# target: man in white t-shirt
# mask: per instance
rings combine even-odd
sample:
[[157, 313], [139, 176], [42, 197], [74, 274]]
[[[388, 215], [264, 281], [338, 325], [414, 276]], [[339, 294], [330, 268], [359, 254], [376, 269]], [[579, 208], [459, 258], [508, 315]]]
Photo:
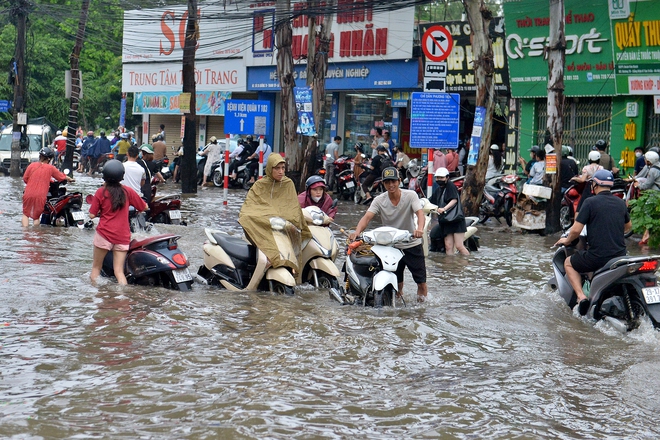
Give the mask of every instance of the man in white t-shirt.
[[142, 186], [145, 182], [146, 176], [144, 169], [137, 161], [139, 150], [135, 145], [128, 148], [127, 155], [127, 160], [123, 164], [125, 169], [124, 178], [121, 182], [122, 185], [129, 187], [135, 191], [140, 197], [144, 198], [142, 191]]
[[334, 162], [339, 156], [339, 145], [341, 144], [342, 138], [339, 136], [335, 136], [333, 141], [326, 146], [325, 153], [326, 154], [324, 164], [326, 172], [325, 178], [328, 191], [332, 191], [335, 185], [335, 169]]
[[[353, 240], [365, 230], [376, 214], [380, 215], [383, 225], [411, 232], [414, 238], [410, 243], [402, 243], [395, 245], [405, 253], [398, 266], [396, 272], [398, 284], [398, 296], [403, 295], [403, 271], [407, 266], [417, 284], [417, 302], [424, 302], [427, 296], [427, 290], [425, 260], [422, 241], [425, 220], [420, 199], [414, 191], [399, 188], [400, 181], [398, 169], [391, 167], [386, 167], [382, 173], [382, 179], [386, 192], [375, 197], [367, 211], [359, 222], [354, 232], [350, 234], [349, 239]], [[415, 216], [417, 220], [417, 227], [415, 223]]]

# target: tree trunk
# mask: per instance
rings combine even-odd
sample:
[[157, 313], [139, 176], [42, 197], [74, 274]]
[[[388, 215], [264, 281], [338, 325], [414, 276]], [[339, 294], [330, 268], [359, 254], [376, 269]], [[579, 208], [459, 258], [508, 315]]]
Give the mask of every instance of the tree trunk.
[[78, 112], [81, 90], [81, 75], [79, 69], [79, 62], [80, 54], [83, 48], [86, 24], [89, 8], [90, 0], [83, 0], [81, 8], [81, 13], [74, 48], [70, 57], [71, 75], [71, 93], [67, 135], [66, 152], [64, 160], [61, 168], [70, 170], [69, 176], [73, 174], [73, 154], [75, 147], [76, 134], [78, 127]]
[[[331, 36], [331, 28], [334, 15], [330, 11], [334, 10], [334, 0], [331, 0], [326, 3], [326, 13], [320, 26], [320, 31], [316, 34], [317, 17], [310, 17], [310, 25], [308, 47], [307, 84], [311, 86], [313, 90], [313, 111], [315, 130], [318, 134], [325, 97], [325, 77], [327, 73], [328, 65], [328, 53], [330, 48]], [[301, 191], [303, 186], [303, 182], [315, 172], [316, 157], [318, 153], [318, 138], [309, 138], [305, 152], [304, 163], [301, 182]], [[316, 49], [316, 44], [317, 34], [319, 43], [318, 51]]]
[[10, 176], [15, 177], [20, 177], [22, 173], [21, 166], [21, 140], [29, 142], [26, 131], [26, 126], [18, 126], [18, 114], [25, 111], [27, 96], [27, 80], [25, 60], [28, 2], [24, 0], [13, 0], [10, 15], [13, 23], [15, 22], [17, 34], [15, 52], [11, 69], [15, 67], [13, 107], [13, 134], [11, 150], [10, 172]]
[[298, 117], [293, 90], [295, 86], [293, 57], [291, 48], [292, 42], [292, 30], [290, 14], [291, 7], [290, 0], [277, 0], [276, 11], [276, 36], [277, 58], [277, 71], [280, 82], [282, 103], [281, 116], [283, 131], [285, 158], [287, 162], [289, 175], [295, 181], [299, 181], [303, 155], [300, 150], [296, 133]]
[[470, 167], [466, 173], [466, 177], [461, 199], [466, 215], [478, 215], [485, 181], [492, 127], [492, 118], [494, 107], [494, 65], [492, 43], [489, 33], [489, 27], [492, 17], [492, 13], [486, 6], [482, 0], [462, 0], [471, 30], [471, 39], [473, 54], [473, 65], [475, 74], [476, 96], [476, 106], [485, 108], [486, 112], [483, 124], [480, 150], [476, 166]]
[[182, 193], [188, 194], [197, 192], [196, 143], [196, 105], [195, 98], [196, 94], [195, 73], [195, 52], [199, 35], [199, 28], [197, 18], [197, 0], [188, 0], [188, 17], [183, 55], [182, 77], [183, 85], [183, 93], [190, 93], [190, 112], [185, 114], [185, 123], [183, 145], [184, 153], [181, 159], [181, 169]]
[[549, 74], [548, 78], [547, 123], [547, 129], [551, 137], [557, 158], [557, 174], [546, 175], [546, 183], [549, 183], [552, 190], [551, 200], [546, 204], [546, 233], [550, 234], [560, 230], [561, 190], [561, 183], [560, 168], [563, 131], [564, 85], [563, 77], [564, 73], [566, 43], [565, 38], [565, 16], [563, 0], [550, 0], [550, 16], [549, 43], [547, 49]]

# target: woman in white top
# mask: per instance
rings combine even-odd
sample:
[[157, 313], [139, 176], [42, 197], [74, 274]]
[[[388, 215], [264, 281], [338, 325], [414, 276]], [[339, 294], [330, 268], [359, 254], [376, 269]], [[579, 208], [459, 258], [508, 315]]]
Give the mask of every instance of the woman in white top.
[[499, 147], [497, 144], [491, 144], [489, 151], [489, 158], [488, 165], [486, 173], [486, 181], [498, 174], [501, 167], [501, 155]]

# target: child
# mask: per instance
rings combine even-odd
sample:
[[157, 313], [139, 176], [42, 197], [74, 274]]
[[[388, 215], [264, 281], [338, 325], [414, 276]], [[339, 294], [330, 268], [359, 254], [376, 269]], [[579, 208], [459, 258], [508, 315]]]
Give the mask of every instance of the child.
[[126, 285], [127, 281], [124, 272], [124, 266], [130, 242], [129, 206], [133, 206], [141, 212], [147, 209], [147, 205], [133, 189], [120, 185], [124, 175], [124, 165], [117, 160], [110, 160], [103, 166], [103, 177], [105, 184], [96, 191], [89, 212], [90, 219], [100, 216], [100, 220], [93, 241], [94, 246], [93, 263], [90, 279], [94, 283], [100, 274], [104, 259], [108, 251], [113, 252], [113, 265], [115, 277], [120, 285]]

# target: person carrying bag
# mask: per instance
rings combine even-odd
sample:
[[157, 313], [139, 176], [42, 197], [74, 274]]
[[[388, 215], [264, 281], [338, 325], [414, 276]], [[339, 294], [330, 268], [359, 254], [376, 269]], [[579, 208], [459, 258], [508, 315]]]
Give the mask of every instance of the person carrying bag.
[[430, 199], [431, 203], [439, 206], [438, 211], [438, 224], [431, 230], [430, 237], [433, 240], [438, 240], [444, 236], [445, 251], [447, 255], [455, 255], [455, 249], [464, 255], [469, 255], [469, 251], [464, 247], [465, 233], [467, 230], [462, 206], [460, 202], [460, 197], [457, 188], [449, 179], [449, 171], [443, 167], [439, 167], [435, 173], [435, 181], [438, 186], [437, 191], [434, 191]]

